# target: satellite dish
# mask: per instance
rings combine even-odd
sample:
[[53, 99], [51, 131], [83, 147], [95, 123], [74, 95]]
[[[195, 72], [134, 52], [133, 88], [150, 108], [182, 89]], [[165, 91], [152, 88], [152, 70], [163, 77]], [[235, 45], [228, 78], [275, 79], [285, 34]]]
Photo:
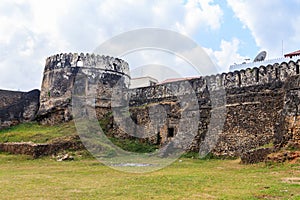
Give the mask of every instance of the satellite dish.
[[262, 51], [255, 57], [254, 62], [257, 62], [265, 60], [267, 53], [266, 51]]

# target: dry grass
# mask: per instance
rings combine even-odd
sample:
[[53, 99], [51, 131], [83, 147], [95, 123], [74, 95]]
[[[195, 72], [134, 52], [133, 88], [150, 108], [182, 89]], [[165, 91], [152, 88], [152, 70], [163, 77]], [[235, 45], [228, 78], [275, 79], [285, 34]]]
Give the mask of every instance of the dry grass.
[[300, 174], [300, 164], [289, 164], [267, 165], [263, 164], [251, 165], [243, 165], [239, 164], [239, 160], [206, 160], [190, 159], [184, 158], [181, 163], [177, 161], [171, 165], [161, 170], [155, 172], [143, 174], [133, 174], [116, 171], [92, 159], [76, 157], [75, 161], [62, 162], [58, 162], [49, 157], [35, 160], [25, 156], [20, 156], [0, 154], [0, 171], [1, 199], [300, 199], [300, 185], [293, 180], [299, 180]]

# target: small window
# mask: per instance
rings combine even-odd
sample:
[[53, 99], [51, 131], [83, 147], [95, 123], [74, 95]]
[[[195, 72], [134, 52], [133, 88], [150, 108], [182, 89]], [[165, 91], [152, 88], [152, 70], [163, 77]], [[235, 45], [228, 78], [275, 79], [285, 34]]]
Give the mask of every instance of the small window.
[[174, 137], [174, 128], [168, 128], [168, 133], [167, 137], [170, 138], [170, 137]]

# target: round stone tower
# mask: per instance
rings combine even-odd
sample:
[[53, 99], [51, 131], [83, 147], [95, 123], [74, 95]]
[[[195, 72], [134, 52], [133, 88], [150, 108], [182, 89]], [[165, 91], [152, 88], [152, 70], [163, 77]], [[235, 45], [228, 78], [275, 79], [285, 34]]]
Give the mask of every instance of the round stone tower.
[[95, 107], [99, 118], [110, 110], [112, 89], [117, 82], [122, 81], [127, 88], [130, 80], [128, 63], [120, 59], [101, 55], [68, 53], [70, 54], [58, 54], [47, 58], [44, 73], [41, 89], [40, 100], [40, 108], [37, 117], [40, 122], [46, 124], [54, 124], [72, 120], [72, 106], [71, 108], [72, 96], [75, 82], [77, 77], [84, 75], [89, 82], [90, 87], [96, 87], [95, 102]]

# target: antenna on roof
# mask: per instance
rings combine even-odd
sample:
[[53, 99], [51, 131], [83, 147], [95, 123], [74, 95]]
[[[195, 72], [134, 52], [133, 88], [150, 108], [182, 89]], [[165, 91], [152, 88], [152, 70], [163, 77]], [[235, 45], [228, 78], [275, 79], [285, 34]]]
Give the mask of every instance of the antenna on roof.
[[253, 62], [257, 62], [265, 60], [267, 53], [266, 51], [261, 51], [255, 58]]

